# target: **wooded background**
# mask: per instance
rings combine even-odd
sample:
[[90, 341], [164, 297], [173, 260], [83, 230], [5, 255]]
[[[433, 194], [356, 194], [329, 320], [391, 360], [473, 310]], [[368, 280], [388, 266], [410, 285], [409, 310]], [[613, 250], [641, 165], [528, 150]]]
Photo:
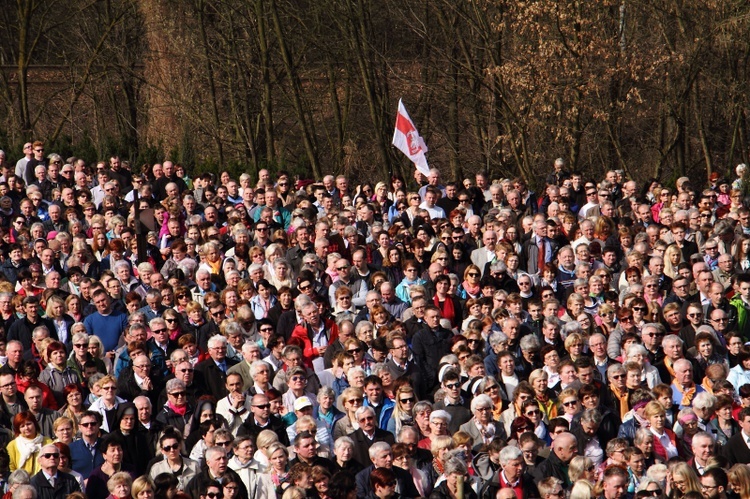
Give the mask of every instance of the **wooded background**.
[[638, 180], [656, 177], [666, 182], [684, 174], [704, 180], [713, 171], [724, 173], [748, 157], [748, 82], [750, 47], [750, 5], [738, 0], [34, 0], [5, 0], [0, 11], [0, 146], [16, 159], [25, 139], [48, 140], [48, 149], [94, 161], [116, 152], [136, 166], [169, 157], [193, 171], [228, 169], [234, 172], [284, 168], [306, 177], [345, 172], [356, 180], [383, 180], [391, 171], [411, 176], [412, 166], [390, 146], [398, 98], [402, 98], [430, 150], [428, 160], [449, 178], [459, 178], [485, 168], [494, 176], [520, 176], [537, 186], [556, 157], [565, 157], [571, 167], [599, 177], [608, 168], [621, 168]]

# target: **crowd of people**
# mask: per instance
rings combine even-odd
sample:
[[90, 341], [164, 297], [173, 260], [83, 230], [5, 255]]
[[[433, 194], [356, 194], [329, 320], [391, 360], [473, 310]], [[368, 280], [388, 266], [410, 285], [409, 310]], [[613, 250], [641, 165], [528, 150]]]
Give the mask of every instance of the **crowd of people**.
[[734, 180], [712, 174], [707, 187], [680, 177], [673, 189], [656, 181], [640, 184], [615, 170], [589, 181], [557, 159], [538, 194], [521, 179], [492, 179], [482, 171], [458, 182], [443, 182], [438, 170], [352, 186], [348, 177], [327, 175], [320, 181], [294, 179], [285, 171], [191, 176], [185, 167], [168, 161], [138, 168], [115, 156], [91, 165], [83, 159], [48, 154], [40, 140], [26, 145], [15, 165], [0, 151], [0, 447], [0, 483], [7, 498], [174, 499], [380, 499], [428, 497], [432, 499], [750, 498], [750, 238], [750, 214], [743, 190], [744, 165], [737, 166]]

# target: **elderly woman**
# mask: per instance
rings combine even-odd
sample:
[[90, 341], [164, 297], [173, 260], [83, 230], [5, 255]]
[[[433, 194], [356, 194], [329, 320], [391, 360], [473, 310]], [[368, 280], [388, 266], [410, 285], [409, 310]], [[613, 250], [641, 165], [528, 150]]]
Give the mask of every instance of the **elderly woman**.
[[622, 364], [613, 364], [607, 369], [608, 385], [613, 397], [613, 401], [615, 409], [615, 413], [622, 419], [629, 410], [628, 399], [628, 395], [629, 395], [626, 384], [626, 378], [627, 374], [625, 369]]
[[[458, 456], [446, 458], [443, 467], [443, 471], [441, 475], [442, 481], [439, 478], [439, 482], [430, 495], [430, 499], [455, 499], [459, 497], [466, 499], [477, 499], [477, 495], [468, 481], [464, 484], [463, 480], [468, 476], [468, 469], [465, 461]], [[463, 495], [461, 496], [459, 492], [459, 483], [462, 483]]]
[[282, 399], [283, 404], [287, 412], [294, 413], [294, 403], [296, 399], [304, 396], [308, 397], [313, 404], [314, 408], [314, 412], [317, 411], [317, 399], [314, 393], [307, 390], [307, 385], [308, 381], [306, 372], [304, 368], [298, 366], [288, 370], [287, 375], [287, 380], [288, 390], [283, 394]]
[[41, 466], [38, 459], [41, 448], [45, 445], [52, 443], [51, 439], [42, 435], [40, 431], [40, 427], [35, 416], [30, 411], [22, 411], [14, 416], [13, 421], [13, 427], [15, 438], [9, 442], [6, 448], [10, 459], [9, 467], [10, 471], [14, 471], [18, 469], [22, 469], [32, 475], [38, 472]]
[[530, 375], [528, 380], [534, 391], [534, 398], [539, 403], [539, 407], [548, 421], [556, 417], [558, 413], [555, 394], [548, 386], [548, 374], [542, 369], [535, 369]]
[[452, 418], [450, 414], [444, 410], [433, 410], [430, 414], [429, 421], [430, 434], [419, 441], [418, 448], [431, 449], [433, 444], [432, 440], [437, 437], [450, 435], [449, 426]]
[[602, 420], [602, 414], [596, 409], [587, 409], [582, 412], [579, 420], [580, 424], [576, 426], [572, 429], [572, 433], [576, 436], [578, 445], [578, 455], [588, 457], [596, 467], [603, 462], [605, 458], [602, 446], [597, 437], [597, 433]]
[[167, 395], [167, 402], [162, 409], [156, 416], [156, 421], [160, 423], [164, 426], [172, 426], [184, 434], [189, 422], [193, 416], [193, 409], [188, 400], [187, 395], [187, 387], [184, 381], [174, 378], [166, 383], [165, 391]]
[[473, 449], [477, 452], [481, 448], [490, 443], [493, 439], [498, 438], [504, 440], [508, 439], [503, 426], [493, 419], [494, 404], [490, 396], [483, 394], [479, 394], [474, 397], [471, 402], [472, 419], [460, 426], [460, 430], [470, 435], [473, 439]]
[[107, 499], [130, 499], [131, 495], [131, 488], [133, 480], [129, 473], [122, 471], [112, 475], [107, 482], [107, 489], [109, 490], [110, 494]]
[[634, 344], [629, 347], [627, 351], [627, 362], [633, 362], [641, 366], [642, 370], [641, 378], [641, 382], [645, 382], [650, 389], [652, 389], [661, 382], [660, 376], [658, 370], [650, 364], [649, 359], [648, 352], [644, 346], [639, 344]]
[[353, 459], [355, 442], [348, 436], [342, 436], [335, 440], [333, 448], [333, 453], [335, 457], [334, 462], [334, 468], [336, 472], [343, 471], [354, 475], [362, 470], [362, 465]]

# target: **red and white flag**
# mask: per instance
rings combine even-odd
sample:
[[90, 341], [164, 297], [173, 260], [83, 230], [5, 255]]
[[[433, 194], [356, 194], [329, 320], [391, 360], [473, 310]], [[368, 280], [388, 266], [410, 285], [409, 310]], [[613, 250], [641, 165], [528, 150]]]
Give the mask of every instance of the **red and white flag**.
[[415, 165], [418, 170], [425, 176], [429, 176], [429, 169], [425, 154], [428, 150], [426, 144], [419, 134], [414, 124], [410, 118], [400, 98], [399, 102], [394, 134], [392, 144], [404, 153]]

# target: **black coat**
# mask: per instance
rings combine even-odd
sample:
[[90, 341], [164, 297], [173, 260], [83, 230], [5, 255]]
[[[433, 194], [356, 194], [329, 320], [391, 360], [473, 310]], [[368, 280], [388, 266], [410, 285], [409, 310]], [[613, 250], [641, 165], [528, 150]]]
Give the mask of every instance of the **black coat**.
[[536, 482], [538, 482], [550, 476], [560, 479], [563, 482], [565, 490], [572, 485], [566, 471], [567, 467], [556, 455], [554, 452], [551, 452], [549, 457], [537, 466], [533, 471], [533, 476]]
[[451, 331], [439, 326], [436, 330], [426, 329], [422, 329], [417, 332], [412, 339], [412, 349], [415, 360], [420, 369], [422, 377], [422, 393], [429, 393], [438, 385], [438, 372], [439, 362], [442, 357], [450, 353], [450, 340], [454, 336]]
[[[213, 359], [210, 358], [198, 363], [194, 369], [202, 374], [207, 392], [213, 396], [218, 400], [229, 395], [226, 386], [226, 374], [221, 370]], [[239, 362], [227, 358], [225, 359], [227, 370]]]
[[[418, 492], [411, 476], [408, 472], [395, 466], [391, 468], [396, 477], [398, 494], [402, 498], [415, 498], [420, 496]], [[373, 464], [358, 472], [355, 478], [356, 482], [357, 498], [361, 499], [365, 498], [372, 489], [370, 482], [370, 475], [375, 468]]]
[[[200, 491], [206, 483], [210, 482], [212, 479], [209, 474], [208, 468], [204, 466], [204, 469], [189, 482], [185, 488], [184, 492], [194, 499], [200, 499]], [[234, 471], [228, 468], [226, 471], [225, 476], [231, 477], [231, 480], [239, 486], [238, 494], [239, 499], [248, 499], [248, 492], [240, 476]]]
[[267, 429], [274, 431], [278, 435], [280, 443], [286, 446], [290, 445], [286, 428], [282, 420], [276, 416], [271, 415], [269, 419], [269, 424], [264, 428], [259, 427], [255, 422], [255, 417], [251, 414], [247, 418], [243, 424], [237, 429], [237, 437], [248, 435], [252, 437], [254, 441], [262, 430]]
[[348, 437], [354, 441], [353, 459], [357, 460], [362, 466], [369, 466], [372, 464], [368, 452], [371, 445], [376, 442], [385, 442], [391, 445], [395, 445], [395, 440], [393, 434], [387, 431], [376, 428], [373, 439], [371, 440], [365, 435], [361, 428], [349, 434]]
[[[429, 496], [429, 499], [451, 499], [451, 495], [448, 486], [447, 481], [443, 481], [434, 489]], [[472, 488], [466, 483], [464, 487], [464, 499], [477, 499], [478, 497]], [[494, 498], [496, 496], [490, 496]]]
[[745, 464], [750, 463], [750, 449], [744, 439], [743, 433], [741, 432], [732, 436], [728, 441], [726, 445], [722, 447], [722, 454], [728, 461], [730, 467], [737, 463]]
[[73, 475], [59, 471], [58, 470], [54, 488], [41, 471], [31, 477], [30, 484], [37, 490], [37, 499], [64, 499], [70, 494], [76, 492], [80, 492], [80, 485]]
[[161, 392], [164, 388], [165, 381], [158, 371], [158, 369], [152, 369], [150, 375], [153, 388], [147, 391], [140, 388], [135, 379], [132, 365], [125, 368], [120, 372], [117, 383], [118, 389], [118, 395], [123, 398], [130, 401], [141, 395], [148, 397], [154, 407], [158, 407], [158, 399]]

